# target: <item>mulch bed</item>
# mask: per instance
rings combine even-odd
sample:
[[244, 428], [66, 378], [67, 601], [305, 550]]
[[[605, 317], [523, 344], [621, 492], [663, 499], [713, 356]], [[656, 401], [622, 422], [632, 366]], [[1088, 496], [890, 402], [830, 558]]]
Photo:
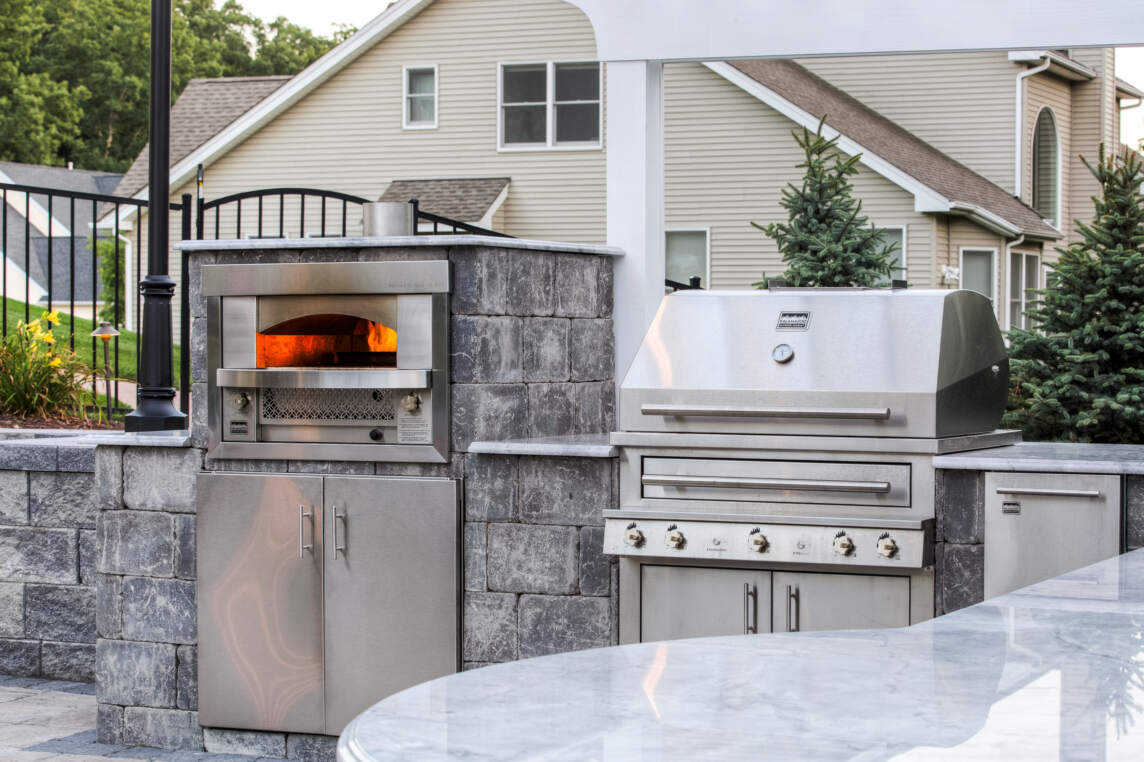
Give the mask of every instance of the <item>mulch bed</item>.
[[63, 415], [47, 417], [24, 417], [10, 414], [0, 413], [0, 428], [27, 429], [72, 429], [91, 430], [122, 429], [123, 424], [119, 422], [109, 424], [105, 421], [101, 421], [93, 415], [85, 419], [79, 416]]

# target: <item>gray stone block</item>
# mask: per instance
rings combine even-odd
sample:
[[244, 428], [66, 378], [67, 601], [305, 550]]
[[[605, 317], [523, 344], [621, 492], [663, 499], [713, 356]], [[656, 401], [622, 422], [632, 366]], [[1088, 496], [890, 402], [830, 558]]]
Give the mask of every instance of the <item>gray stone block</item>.
[[517, 596], [512, 594], [484, 593], [466, 593], [464, 598], [463, 643], [463, 661], [503, 662], [517, 659], [519, 654], [517, 632]]
[[95, 504], [94, 485], [94, 475], [89, 473], [49, 472], [32, 472], [29, 476], [29, 511], [31, 524], [38, 526], [63, 527], [94, 527], [98, 510]]
[[206, 447], [209, 434], [208, 428], [209, 422], [207, 399], [208, 391], [206, 382], [193, 382], [191, 386], [191, 412], [190, 416], [191, 438], [192, 447], [201, 449]]
[[196, 579], [196, 517], [192, 515], [176, 515], [174, 519], [175, 541], [175, 576], [185, 579]]
[[523, 384], [472, 385], [468, 384], [453, 384], [452, 389], [452, 401], [453, 421], [452, 429], [453, 449], [459, 452], [467, 451], [471, 441], [520, 438], [526, 435], [527, 429], [529, 397]]
[[508, 279], [507, 310], [510, 314], [522, 316], [551, 316], [555, 309], [555, 291], [554, 287], [555, 267], [554, 257], [551, 253], [510, 250], [508, 254]]
[[942, 543], [937, 545], [937, 568], [935, 576], [935, 592], [939, 607], [939, 613], [949, 613], [980, 602], [984, 599], [984, 545], [966, 545]]
[[80, 529], [78, 533], [79, 571], [79, 582], [84, 585], [94, 585], [96, 574], [96, 565], [98, 557], [97, 532], [93, 529]]
[[456, 453], [451, 456], [449, 463], [440, 464], [434, 463], [375, 463], [375, 473], [380, 476], [406, 476], [436, 478], [446, 478], [461, 479], [464, 474], [464, 460], [466, 456], [460, 453]]
[[95, 461], [95, 502], [98, 510], [120, 510], [123, 506], [122, 500], [123, 476], [123, 448], [101, 445], [96, 448]]
[[374, 463], [368, 462], [340, 461], [291, 460], [287, 462], [287, 471], [291, 473], [311, 474], [364, 475], [373, 475], [375, 471]]
[[963, 544], [983, 543], [984, 519], [984, 476], [982, 472], [953, 470], [938, 470], [936, 474], [935, 493], [935, 509], [938, 527], [938, 541]]
[[176, 699], [176, 649], [175, 645], [99, 639], [96, 643], [96, 674], [97, 698], [100, 702], [131, 706], [164, 707], [174, 707]]
[[578, 385], [567, 383], [536, 383], [528, 385], [528, 425], [527, 436], [532, 437], [541, 437], [583, 433], [577, 429], [576, 422], [580, 414], [577, 409], [578, 399]]
[[41, 642], [38, 640], [0, 639], [0, 674], [10, 676], [37, 676], [41, 674], [41, 665], [40, 656]]
[[336, 754], [337, 736], [298, 734], [288, 734], [287, 739], [287, 759], [305, 762], [335, 762]]
[[613, 320], [608, 319], [575, 319], [570, 321], [570, 351], [571, 381], [611, 381], [615, 376], [615, 345]]
[[574, 425], [577, 434], [605, 433], [614, 430], [616, 425], [615, 404], [615, 384], [611, 381], [589, 383], [576, 384], [578, 393], [577, 414]]
[[123, 637], [132, 640], [184, 644], [195, 644], [197, 637], [195, 594], [195, 582], [181, 580], [146, 578], [127, 578], [122, 581]]
[[199, 726], [196, 712], [173, 709], [162, 709], [128, 706], [124, 710], [123, 724], [124, 728], [123, 739], [124, 744], [147, 746], [171, 750], [203, 750], [203, 732]]
[[22, 638], [24, 634], [24, 585], [20, 583], [0, 583], [0, 638]]
[[222, 459], [214, 459], [207, 457], [205, 461], [204, 469], [210, 471], [227, 471], [245, 473], [284, 473], [288, 471], [289, 464], [288, 460]]
[[78, 580], [76, 534], [74, 530], [13, 527], [0, 527], [0, 579], [15, 582], [39, 582], [57, 584], [75, 584]]
[[512, 521], [515, 516], [515, 479], [517, 458], [474, 454], [466, 454], [464, 458], [464, 482], [466, 519], [472, 521]]
[[130, 509], [150, 511], [191, 512], [195, 510], [195, 486], [196, 476], [202, 469], [202, 451], [190, 448], [148, 447], [131, 447], [124, 453], [123, 470], [124, 475], [123, 498], [125, 505]]
[[123, 707], [111, 704], [97, 703], [97, 739], [100, 744], [121, 745], [123, 741]]
[[207, 320], [192, 320], [190, 326], [190, 375], [192, 382], [207, 382], [207, 353], [206, 349], [207, 339]]
[[562, 317], [594, 318], [600, 316], [603, 311], [600, 295], [600, 257], [593, 255], [571, 254], [555, 254], [554, 288], [556, 296], [555, 316]]
[[450, 257], [453, 264], [453, 291], [450, 301], [453, 314], [468, 315], [502, 315], [507, 313], [509, 272], [507, 265], [510, 256], [503, 250], [480, 248], [454, 250]]
[[451, 374], [454, 383], [512, 383], [522, 381], [522, 335], [520, 318], [504, 316], [455, 316], [452, 321], [451, 342]]
[[602, 510], [613, 506], [612, 465], [610, 459], [541, 457], [521, 457], [518, 465], [519, 515], [521, 521], [531, 523], [574, 525], [594, 525], [603, 523]]
[[487, 538], [487, 524], [481, 523], [466, 523], [464, 527], [464, 553], [463, 557], [464, 565], [464, 591], [483, 591], [487, 589], [486, 572]]
[[27, 637], [78, 643], [94, 643], [96, 635], [95, 618], [95, 590], [88, 586], [72, 586], [28, 584], [25, 589], [25, 628]]
[[603, 553], [604, 530], [602, 526], [582, 527], [580, 534], [579, 559], [579, 582], [581, 594], [592, 596], [606, 596], [610, 594], [611, 565], [609, 556]]
[[166, 577], [172, 576], [174, 571], [174, 526], [171, 514], [134, 511], [115, 511], [102, 513], [97, 529], [99, 533], [99, 553], [98, 570], [105, 573]]
[[60, 444], [57, 451], [57, 469], [62, 472], [76, 472], [93, 473], [95, 469], [95, 455], [96, 447], [92, 445], [82, 445]]
[[9, 440], [0, 442], [0, 470], [49, 471], [56, 471], [58, 466], [57, 453], [57, 446], [49, 442]]
[[609, 608], [612, 620], [611, 645], [619, 645], [619, 639], [620, 622], [619, 609], [619, 573], [617, 564], [612, 564], [610, 568], [611, 588], [614, 592], [609, 598]]
[[520, 602], [520, 657], [524, 658], [605, 646], [609, 645], [611, 640], [611, 617], [608, 599], [571, 596], [545, 596], [523, 595]]
[[614, 308], [614, 268], [615, 258], [610, 256], [602, 256], [599, 263], [598, 274], [598, 294], [600, 302], [600, 310], [599, 317], [612, 319]]
[[96, 596], [96, 626], [99, 637], [117, 639], [122, 636], [122, 614], [121, 577], [98, 573], [95, 586]]
[[462, 671], [469, 671], [489, 666], [491, 666], [491, 663], [485, 662], [464, 662], [462, 665]]
[[197, 683], [197, 646], [183, 645], [177, 647], [177, 667], [176, 688], [177, 696], [176, 703], [178, 709], [193, 710], [198, 710]]
[[508, 524], [490, 524], [488, 530], [488, 549], [487, 572], [489, 590], [518, 593], [525, 592], [561, 594], [575, 593], [578, 585], [578, 531], [573, 527], [566, 527]]
[[522, 348], [523, 377], [526, 382], [556, 382], [567, 381], [570, 376], [569, 341], [570, 321], [564, 318], [531, 318], [524, 320], [521, 344]]
[[90, 682], [94, 681], [95, 645], [86, 643], [58, 643], [45, 641], [41, 646], [42, 675], [47, 678], [80, 682]]
[[28, 484], [28, 473], [23, 471], [15, 470], [11, 471], [0, 471], [0, 524], [27, 525], [29, 518], [28, 505], [29, 501]]
[[1126, 480], [1126, 495], [1125, 518], [1126, 543], [1128, 550], [1144, 547], [1144, 478], [1140, 477], [1128, 476]]
[[286, 756], [286, 735], [282, 733], [214, 728], [203, 728], [204, 747], [207, 752], [219, 754], [234, 754], [281, 758]]

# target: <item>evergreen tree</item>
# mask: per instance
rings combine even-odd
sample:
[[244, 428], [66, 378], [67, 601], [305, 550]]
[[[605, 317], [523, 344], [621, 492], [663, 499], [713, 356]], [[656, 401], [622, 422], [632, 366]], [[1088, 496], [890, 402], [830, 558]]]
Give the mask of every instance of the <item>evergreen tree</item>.
[[[836, 148], [838, 137], [827, 140], [822, 133], [825, 116], [814, 134], [807, 129], [792, 134], [805, 155], [805, 160], [796, 167], [806, 170], [800, 188], [791, 183], [784, 189], [781, 204], [789, 213], [788, 222], [763, 225], [755, 222], [750, 223], [776, 241], [788, 269], [784, 276], [792, 286], [876, 286], [890, 279], [892, 245], [885, 245], [882, 232], [876, 229], [861, 212], [861, 202], [853, 196], [853, 189], [848, 178], [858, 173], [859, 154], [845, 159]], [[754, 285], [765, 288], [765, 281]]]
[[1101, 197], [1094, 198], [1095, 212], [1092, 224], [1075, 223], [1081, 239], [1063, 250], [1040, 295], [1040, 302], [1028, 312], [1033, 330], [1010, 330], [1011, 396], [1006, 425], [1022, 428], [1027, 438], [1112, 443], [1144, 443], [1144, 198], [1141, 194], [1144, 168], [1137, 153], [1106, 157], [1102, 145], [1096, 166], [1084, 163], [1100, 183]]

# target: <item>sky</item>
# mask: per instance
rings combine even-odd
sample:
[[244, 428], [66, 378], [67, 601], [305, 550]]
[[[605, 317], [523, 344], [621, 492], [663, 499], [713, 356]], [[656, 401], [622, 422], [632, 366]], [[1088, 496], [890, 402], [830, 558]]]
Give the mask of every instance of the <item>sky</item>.
[[[389, 4], [387, 0], [323, 0], [319, 3], [312, 0], [238, 0], [248, 13], [269, 21], [279, 16], [284, 16], [294, 23], [309, 28], [317, 33], [328, 36], [333, 32], [336, 24], [347, 24], [359, 28], [377, 15]], [[1117, 76], [1144, 90], [1144, 47], [1119, 49], [1117, 55]], [[1122, 141], [1135, 147], [1144, 136], [1144, 104], [1138, 108], [1127, 110], [1122, 114]]]

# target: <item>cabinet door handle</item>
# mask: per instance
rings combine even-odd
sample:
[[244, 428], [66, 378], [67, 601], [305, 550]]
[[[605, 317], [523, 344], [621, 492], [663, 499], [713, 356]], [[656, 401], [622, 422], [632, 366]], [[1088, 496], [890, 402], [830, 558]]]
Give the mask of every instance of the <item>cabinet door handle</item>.
[[1058, 489], [1036, 488], [1007, 488], [999, 487], [994, 491], [1000, 495], [1050, 496], [1061, 497], [1071, 497], [1097, 499], [1102, 497], [1102, 492], [1098, 490], [1078, 490]]
[[799, 591], [790, 585], [786, 585], [786, 628], [787, 632], [795, 632], [799, 631]]
[[304, 551], [313, 551], [313, 543], [305, 544], [304, 539], [304, 520], [308, 518], [311, 524], [311, 539], [313, 535], [313, 511], [305, 511], [305, 506], [301, 504], [298, 507], [298, 555], [299, 559], [304, 558]]
[[744, 582], [743, 589], [743, 634], [753, 634], [757, 633], [757, 613], [758, 609], [757, 592], [749, 583]]
[[332, 538], [332, 544], [330, 560], [337, 560], [339, 550], [344, 554], [346, 550], [345, 544], [339, 544], [338, 537], [338, 523], [341, 522], [343, 531], [342, 530], [343, 542], [344, 542], [346, 531], [346, 515], [344, 512], [340, 513], [335, 505], [331, 505], [331, 516], [332, 522], [331, 526]]

